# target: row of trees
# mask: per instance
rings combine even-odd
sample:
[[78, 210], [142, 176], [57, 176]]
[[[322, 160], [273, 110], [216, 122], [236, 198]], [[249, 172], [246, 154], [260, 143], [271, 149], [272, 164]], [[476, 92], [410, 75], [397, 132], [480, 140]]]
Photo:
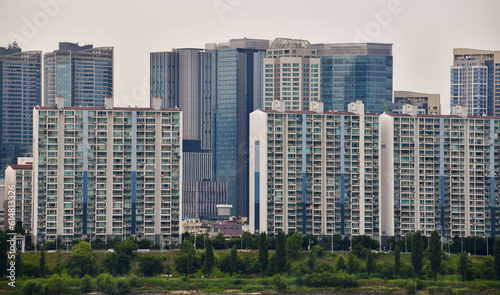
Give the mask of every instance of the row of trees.
[[[198, 272], [209, 277], [215, 269], [232, 275], [236, 273], [269, 275], [291, 271], [291, 262], [297, 259], [299, 253], [309, 244], [313, 245], [305, 265], [299, 267], [299, 271], [311, 273], [311, 269], [327, 270], [330, 266], [317, 264], [315, 259], [324, 255], [325, 251], [322, 241], [305, 238], [296, 232], [286, 235], [280, 231], [276, 236], [271, 238], [265, 233], [257, 235], [244, 234], [239, 243], [232, 242], [230, 255], [221, 255], [219, 260], [214, 253], [216, 243], [221, 247], [220, 235], [212, 239], [206, 239], [195, 248], [194, 240], [199, 238], [185, 234], [179, 251], [175, 258], [173, 267], [180, 273], [191, 275]], [[446, 257], [443, 252], [438, 232], [434, 231], [429, 239], [423, 237], [419, 230], [411, 236], [410, 243], [407, 247], [411, 248], [411, 270], [403, 264], [400, 257], [400, 241], [395, 242], [394, 264], [376, 266], [375, 260], [376, 256], [371, 250], [377, 246], [372, 240], [366, 237], [356, 237], [358, 243], [354, 245], [346, 262], [341, 255], [337, 259], [334, 270], [345, 270], [351, 273], [365, 271], [369, 275], [376, 270], [389, 278], [392, 274], [400, 275], [402, 270], [409, 278], [413, 272], [417, 277], [421, 276], [426, 261], [430, 261], [427, 266], [435, 280], [439, 272], [443, 273], [442, 262]], [[128, 239], [114, 244], [114, 251], [107, 254], [101, 263], [98, 262], [90, 244], [83, 241], [72, 247], [74, 251], [67, 261], [61, 264], [59, 254], [56, 266], [52, 269], [52, 273], [61, 273], [65, 268], [69, 275], [79, 277], [87, 275], [94, 276], [100, 273], [107, 272], [114, 276], [124, 275], [130, 272], [132, 262], [136, 256], [136, 250], [140, 247], [134, 239]], [[44, 277], [49, 271], [45, 260], [45, 253], [42, 249], [39, 264], [23, 263], [20, 252], [16, 257], [18, 270], [17, 274], [25, 274], [31, 277], [36, 276]], [[164, 262], [161, 258], [153, 256], [146, 256], [140, 260], [139, 268], [146, 277], [165, 272]], [[494, 246], [495, 259], [493, 264], [487, 266], [500, 278], [500, 242], [498, 238]], [[250, 245], [256, 244], [258, 251], [239, 255], [238, 250], [245, 240]], [[5, 243], [1, 242], [5, 251], [0, 250], [0, 264], [7, 264]], [[464, 280], [467, 276], [467, 269], [471, 270], [471, 262], [461, 263], [464, 270]], [[0, 240], [5, 241], [5, 233], [0, 233]], [[172, 272], [174, 268], [167, 266], [167, 272]], [[0, 267], [0, 272], [5, 272], [6, 267]], [[275, 251], [270, 253], [272, 247]]]

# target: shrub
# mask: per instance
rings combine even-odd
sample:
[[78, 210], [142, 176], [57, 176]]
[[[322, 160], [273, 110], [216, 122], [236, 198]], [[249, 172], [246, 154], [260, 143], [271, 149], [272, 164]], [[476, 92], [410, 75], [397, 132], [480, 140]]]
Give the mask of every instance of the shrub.
[[405, 288], [406, 294], [411, 295], [415, 295], [416, 293], [417, 287], [417, 283], [412, 280], [408, 280], [406, 283]]
[[131, 285], [128, 279], [126, 278], [118, 278], [116, 282], [116, 289], [119, 295], [120, 294], [124, 294], [129, 293], [131, 289]]
[[114, 279], [111, 275], [107, 273], [103, 273], [98, 276], [96, 280], [97, 288], [98, 290], [107, 294], [116, 294], [117, 292], [115, 284], [116, 284]]
[[28, 277], [34, 278], [35, 277], [39, 277], [40, 275], [40, 273], [39, 266], [31, 263], [27, 263], [23, 265], [23, 274], [27, 276]]
[[88, 293], [92, 291], [92, 286], [91, 279], [89, 275], [85, 275], [82, 279], [80, 283], [80, 291], [83, 293]]
[[475, 287], [476, 290], [479, 291], [485, 291], [489, 288], [488, 287], [485, 283], [478, 283]]
[[303, 284], [307, 286], [318, 287], [340, 287], [345, 288], [358, 287], [359, 283], [354, 275], [351, 275], [341, 272], [333, 274], [331, 273], [324, 272], [322, 273], [315, 273], [308, 275], [303, 276]]
[[249, 284], [244, 287], [243, 287], [241, 291], [245, 293], [259, 292], [263, 290], [264, 288], [263, 286], [258, 284], [254, 285], [251, 285]]
[[139, 287], [141, 286], [137, 277], [133, 274], [132, 274], [128, 277], [131, 287]]
[[141, 272], [146, 276], [153, 276], [159, 274], [163, 272], [163, 265], [161, 257], [147, 256], [143, 257], [139, 265]]
[[311, 251], [315, 257], [320, 258], [324, 256], [325, 255], [325, 251], [323, 247], [319, 245], [314, 245], [311, 249]]
[[427, 288], [429, 295], [435, 295], [437, 291], [437, 287], [435, 286], [431, 286], [427, 287]]
[[42, 293], [42, 285], [39, 283], [35, 281], [27, 281], [24, 285], [23, 287], [22, 294], [27, 295], [43, 294]]
[[67, 293], [67, 285], [68, 279], [64, 276], [62, 277], [56, 274], [55, 273], [48, 281], [46, 287], [46, 293], [55, 295]]
[[279, 274], [275, 274], [273, 277], [273, 283], [276, 288], [280, 291], [282, 291], [286, 290], [286, 279], [282, 276]]

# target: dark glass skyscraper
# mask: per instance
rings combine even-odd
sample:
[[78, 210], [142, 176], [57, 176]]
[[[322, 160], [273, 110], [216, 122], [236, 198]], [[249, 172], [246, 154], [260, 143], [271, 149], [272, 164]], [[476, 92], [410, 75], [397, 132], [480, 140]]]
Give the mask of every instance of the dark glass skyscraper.
[[359, 100], [363, 101], [365, 107], [365, 111], [369, 113], [383, 113], [385, 109], [383, 103], [385, 102], [389, 110], [392, 111], [393, 79], [393, 67], [392, 44], [370, 43], [348, 43], [344, 44], [315, 44], [312, 46], [318, 50], [318, 55], [321, 56], [321, 100], [324, 104], [325, 110], [347, 111], [349, 103]]
[[211, 54], [202, 49], [184, 48], [182, 49], [175, 49], [170, 52], [154, 52], [150, 54], [150, 92], [151, 104], [155, 96], [161, 98], [162, 107], [178, 107], [182, 109], [183, 113], [183, 128], [184, 152], [199, 152], [211, 149], [211, 64]]
[[24, 155], [32, 153], [33, 123], [33, 108], [37, 105], [41, 105], [41, 51], [30, 51], [22, 52], [15, 42], [7, 48], [0, 47], [0, 139], [0, 171], [5, 172], [5, 167], [9, 164], [17, 164], [16, 158]]
[[104, 107], [105, 98], [109, 96], [113, 96], [113, 47], [103, 47], [95, 48], [91, 45], [80, 46], [73, 43], [59, 42], [59, 50], [44, 55], [44, 106], [56, 106], [56, 97], [64, 97], [65, 106], [81, 106]]
[[248, 216], [248, 202], [249, 198], [248, 181], [248, 160], [249, 114], [256, 109], [261, 107], [262, 99], [262, 72], [263, 60], [269, 44], [269, 40], [251, 39], [233, 39], [226, 43], [212, 44], [207, 44], [206, 49], [212, 53], [212, 121], [213, 131], [212, 138], [213, 145], [212, 149], [213, 157], [213, 176], [215, 181], [226, 181], [228, 185], [228, 203], [233, 206], [230, 214], [238, 216]]

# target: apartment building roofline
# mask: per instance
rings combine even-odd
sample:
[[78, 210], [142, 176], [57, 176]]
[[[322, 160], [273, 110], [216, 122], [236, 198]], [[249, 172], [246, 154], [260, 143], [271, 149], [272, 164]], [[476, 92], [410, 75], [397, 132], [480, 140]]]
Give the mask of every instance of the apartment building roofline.
[[[113, 107], [111, 110], [118, 110], [127, 111], [125, 110], [144, 111], [153, 111], [157, 109], [145, 107]], [[65, 107], [62, 109], [67, 110], [110, 110], [104, 107], [93, 107], [79, 106], [77, 107]], [[35, 109], [44, 110], [58, 110], [58, 108], [57, 107], [43, 106], [36, 106]], [[162, 108], [158, 110], [167, 111], [181, 111], [181, 109], [179, 108]]]

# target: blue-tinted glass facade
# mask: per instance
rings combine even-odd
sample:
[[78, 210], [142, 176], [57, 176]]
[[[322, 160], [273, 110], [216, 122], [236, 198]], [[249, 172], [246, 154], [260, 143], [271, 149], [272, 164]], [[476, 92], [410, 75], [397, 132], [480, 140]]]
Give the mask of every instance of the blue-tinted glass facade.
[[0, 52], [0, 142], [0, 149], [1, 175], [5, 171], [5, 167], [9, 164], [17, 164], [17, 158], [32, 153], [33, 123], [33, 108], [37, 105], [41, 105], [41, 51], [34, 51], [20, 52], [20, 48], [16, 53], [9, 54], [10, 52]]
[[393, 73], [393, 60], [392, 56], [367, 55], [327, 55], [321, 57], [321, 99], [324, 103], [325, 110], [347, 111], [349, 103], [359, 100], [363, 101], [365, 105], [365, 111], [371, 113], [383, 113], [385, 109], [382, 101], [385, 101], [389, 110], [392, 111]]
[[249, 125], [249, 115], [255, 108], [260, 106], [262, 99], [261, 85], [263, 80], [261, 70], [266, 50], [231, 48], [211, 50], [213, 67], [212, 76], [213, 93], [215, 97], [212, 101], [213, 137], [212, 144], [213, 162], [213, 175], [215, 181], [226, 181], [228, 185], [228, 204], [233, 205], [231, 214], [237, 216], [248, 216], [248, 147]]

